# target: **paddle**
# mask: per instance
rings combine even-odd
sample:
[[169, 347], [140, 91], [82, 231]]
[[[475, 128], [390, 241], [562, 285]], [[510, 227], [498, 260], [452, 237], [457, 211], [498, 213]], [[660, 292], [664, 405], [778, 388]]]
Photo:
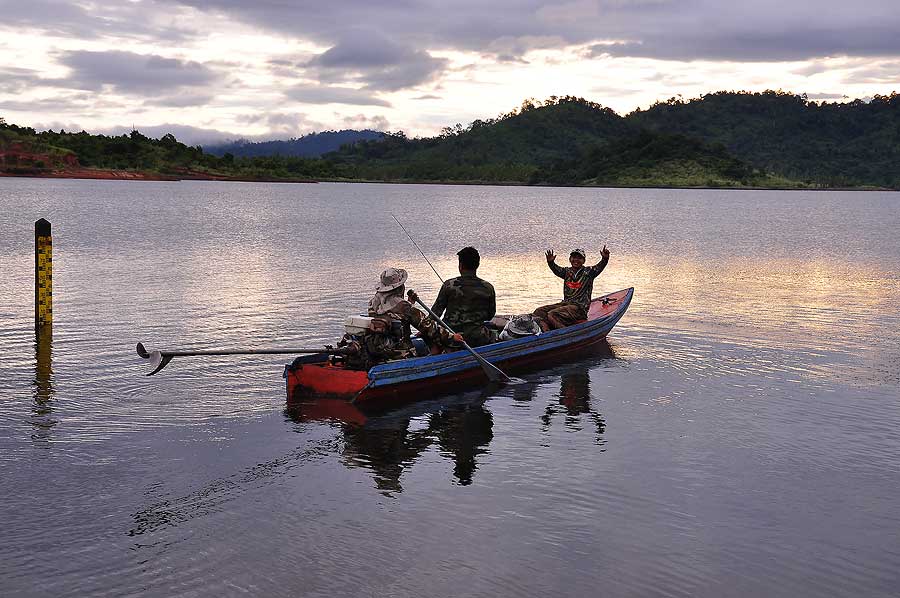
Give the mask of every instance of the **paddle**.
[[151, 364], [155, 369], [146, 375], [154, 375], [166, 366], [176, 356], [197, 356], [246, 355], [283, 354], [325, 353], [333, 355], [342, 354], [343, 350], [326, 347], [321, 349], [296, 349], [292, 348], [276, 349], [217, 350], [199, 351], [163, 351], [155, 350], [149, 353], [144, 347], [139, 341], [136, 348], [138, 355], [145, 359], [149, 359]]
[[[462, 341], [463, 346], [473, 355], [480, 365], [491, 382], [505, 383], [509, 383], [511, 380], [505, 373], [482, 357], [470, 346], [464, 341]], [[432, 318], [446, 329], [451, 335], [456, 333], [416, 296], [413, 290], [408, 292], [415, 296], [415, 300]]]

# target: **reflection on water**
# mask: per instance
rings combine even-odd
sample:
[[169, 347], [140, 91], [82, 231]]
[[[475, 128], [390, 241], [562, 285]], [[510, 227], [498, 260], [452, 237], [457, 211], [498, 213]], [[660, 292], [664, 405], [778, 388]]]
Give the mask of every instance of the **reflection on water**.
[[[0, 587], [4, 596], [169, 595], [442, 595], [588, 596], [601, 584], [610, 596], [895, 596], [900, 560], [896, 547], [900, 427], [900, 295], [898, 194], [364, 185], [277, 185], [199, 182], [145, 183], [0, 179], [0, 479]], [[335, 342], [346, 316], [364, 310], [378, 271], [402, 266], [427, 304], [441, 285], [388, 214], [416, 212], [410, 231], [444, 277], [455, 274], [457, 249], [474, 244], [483, 255], [479, 274], [496, 286], [499, 313], [524, 313], [561, 297], [561, 281], [548, 270], [542, 251], [585, 246], [590, 256], [607, 242], [613, 259], [594, 286], [595, 294], [635, 286], [635, 301], [611, 335], [617, 356], [592, 356], [519, 373], [527, 383], [445, 398], [384, 413], [362, 413], [347, 403], [308, 405], [285, 422], [280, 357], [186, 359], [151, 379], [132, 349], [137, 340], [154, 347], [304, 346]], [[36, 206], [59, 222], [58, 305], [52, 342], [33, 343], [33, 216]], [[581, 218], [512, 218], [544, 213], [548, 204]]]
[[[487, 454], [494, 435], [493, 415], [487, 406], [488, 399], [510, 397], [514, 402], [527, 403], [534, 399], [538, 384], [529, 379], [517, 384], [487, 386], [479, 391], [409, 404], [389, 411], [368, 412], [345, 400], [335, 399], [312, 399], [285, 410], [287, 417], [296, 422], [325, 421], [337, 428], [344, 443], [340, 460], [348, 467], [362, 467], [370, 472], [378, 489], [386, 495], [402, 492], [401, 476], [417, 462], [423, 454], [431, 450], [453, 461], [452, 479], [461, 486], [472, 485], [480, 457]], [[567, 430], [575, 432], [582, 430], [581, 418], [588, 419], [596, 435], [595, 444], [603, 446], [606, 421], [592, 406], [590, 372], [599, 365], [615, 358], [615, 353], [605, 339], [579, 354], [546, 359], [539, 368], [532, 366], [532, 376], [545, 372], [560, 371], [560, 392], [552, 395], [553, 401], [540, 417], [544, 432], [548, 430], [552, 419], [561, 415]]]
[[493, 436], [493, 424], [492, 415], [485, 405], [493, 386], [480, 392], [409, 405], [392, 411], [369, 415], [345, 400], [327, 399], [311, 400], [292, 407], [284, 412], [291, 419], [299, 422], [321, 420], [328, 420], [339, 428], [343, 442], [342, 461], [347, 467], [363, 467], [371, 472], [377, 488], [387, 495], [403, 491], [400, 476], [414, 464], [423, 453], [433, 448], [454, 462], [453, 477], [459, 485], [470, 485], [478, 466], [477, 457], [486, 453]]
[[548, 405], [545, 412], [541, 418], [546, 432], [555, 416], [560, 415], [564, 417], [565, 426], [572, 431], [579, 431], [581, 427], [581, 416], [588, 418], [593, 424], [596, 434], [596, 443], [601, 446], [604, 444], [603, 435], [606, 429], [606, 423], [604, 419], [591, 405], [590, 375], [586, 366], [561, 374], [560, 389], [558, 396], [558, 403]]
[[52, 355], [52, 329], [48, 326], [43, 326], [36, 329], [35, 336], [35, 374], [33, 390], [32, 416], [29, 421], [33, 427], [32, 440], [39, 442], [47, 442], [50, 438], [52, 429], [58, 424], [52, 415], [53, 386]]

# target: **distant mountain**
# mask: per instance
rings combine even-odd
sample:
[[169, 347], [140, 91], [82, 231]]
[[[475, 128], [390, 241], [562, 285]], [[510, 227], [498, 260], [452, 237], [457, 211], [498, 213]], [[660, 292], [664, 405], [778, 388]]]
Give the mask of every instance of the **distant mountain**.
[[362, 141], [369, 141], [381, 139], [385, 134], [379, 131], [367, 130], [343, 130], [313, 133], [297, 138], [259, 142], [253, 142], [241, 140], [225, 144], [203, 146], [204, 152], [221, 157], [228, 153], [236, 157], [259, 157], [274, 156], [317, 157], [329, 152], [336, 151], [346, 144], [352, 144]]
[[721, 144], [737, 157], [760, 169], [796, 179], [832, 186], [871, 185], [900, 188], [900, 94], [876, 96], [869, 102], [858, 100], [846, 103], [816, 103], [803, 96], [777, 91], [768, 91], [761, 93], [737, 92], [716, 92], [686, 102], [676, 98], [627, 115], [627, 121], [637, 126], [660, 132], [687, 135], [711, 144]]

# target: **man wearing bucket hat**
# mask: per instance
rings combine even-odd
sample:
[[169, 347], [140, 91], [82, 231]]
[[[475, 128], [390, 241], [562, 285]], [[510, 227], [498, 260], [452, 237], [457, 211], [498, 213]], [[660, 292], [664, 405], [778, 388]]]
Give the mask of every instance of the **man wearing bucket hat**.
[[587, 314], [591, 299], [593, 281], [604, 269], [609, 261], [610, 253], [605, 244], [601, 251], [601, 261], [594, 265], [585, 267], [586, 255], [584, 249], [576, 248], [569, 255], [571, 267], [561, 267], [555, 263], [556, 256], [550, 248], [546, 252], [547, 263], [554, 274], [564, 280], [563, 302], [540, 307], [532, 313], [543, 331], [565, 327], [587, 318]]
[[[454, 342], [461, 342], [462, 338], [459, 334], [452, 335], [436, 323], [433, 319], [414, 307], [404, 297], [405, 283], [408, 277], [407, 270], [396, 268], [388, 268], [380, 274], [380, 283], [376, 288], [376, 293], [369, 303], [368, 315], [374, 318], [375, 333], [383, 336], [371, 340], [379, 342], [383, 351], [393, 339], [402, 342], [408, 339], [410, 325], [418, 330], [424, 339], [433, 349], [439, 351], [449, 346]], [[395, 322], [399, 323], [403, 329], [400, 335], [395, 334], [392, 324]]]

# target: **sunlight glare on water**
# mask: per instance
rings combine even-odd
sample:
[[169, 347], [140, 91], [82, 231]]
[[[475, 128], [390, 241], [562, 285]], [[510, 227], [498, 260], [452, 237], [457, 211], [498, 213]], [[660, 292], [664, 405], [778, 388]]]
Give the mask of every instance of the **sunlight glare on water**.
[[[453, 186], [89, 181], [0, 179], [0, 474], [0, 594], [7, 596], [181, 595], [542, 596], [629, 596], [894, 596], [900, 584], [900, 269], [900, 202], [896, 193], [595, 189]], [[317, 401], [287, 411], [282, 371], [290, 356], [180, 357], [154, 377], [134, 348], [200, 350], [319, 346], [339, 340], [346, 315], [363, 312], [383, 268], [409, 269], [409, 286], [430, 304], [441, 284], [390, 214], [398, 217], [444, 279], [456, 275], [456, 250], [473, 244], [483, 255], [479, 275], [495, 284], [499, 313], [526, 313], [561, 296], [561, 281], [547, 269], [543, 251], [552, 247], [563, 265], [571, 248], [584, 247], [592, 264], [605, 243], [613, 253], [607, 270], [595, 281], [594, 296], [634, 286], [634, 301], [605, 344], [587, 355], [516, 373], [512, 383], [426, 397], [383, 413], [367, 413], [344, 401]], [[43, 216], [54, 224], [54, 304], [53, 340], [36, 345], [33, 330], [33, 222]]]

